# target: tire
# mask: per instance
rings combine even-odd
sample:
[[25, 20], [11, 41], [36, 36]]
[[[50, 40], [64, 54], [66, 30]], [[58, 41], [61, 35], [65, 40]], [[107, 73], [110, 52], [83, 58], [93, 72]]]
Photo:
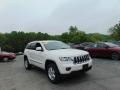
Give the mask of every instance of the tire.
[[51, 82], [54, 84], [56, 84], [60, 82], [60, 75], [59, 71], [57, 67], [54, 63], [50, 63], [47, 67], [47, 74], [48, 78], [50, 81]]
[[11, 62], [15, 60], [16, 59], [8, 59], [8, 62]]
[[24, 60], [24, 65], [27, 70], [30, 70], [31, 69], [31, 65], [26, 57]]
[[112, 60], [119, 60], [120, 58], [120, 54], [116, 52], [114, 52], [114, 54], [113, 52], [111, 56]]
[[6, 62], [8, 62], [9, 59], [7, 58], [2, 59]]

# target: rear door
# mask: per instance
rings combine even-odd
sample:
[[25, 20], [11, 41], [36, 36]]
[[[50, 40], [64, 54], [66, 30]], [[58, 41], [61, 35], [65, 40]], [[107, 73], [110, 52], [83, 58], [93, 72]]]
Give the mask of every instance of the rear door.
[[36, 48], [35, 47], [36, 43], [31, 43], [30, 45], [29, 56], [30, 62], [34, 65], [36, 65], [35, 54]]

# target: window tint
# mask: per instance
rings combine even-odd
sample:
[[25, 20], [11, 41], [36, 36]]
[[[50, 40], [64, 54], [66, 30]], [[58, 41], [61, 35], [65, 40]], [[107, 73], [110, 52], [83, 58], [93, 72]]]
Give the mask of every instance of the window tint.
[[31, 43], [30, 48], [30, 49], [35, 50], [36, 48], [36, 43]]
[[35, 48], [36, 44], [37, 43], [30, 43], [32, 44], [28, 44], [26, 47], [26, 49], [30, 49], [35, 50], [36, 46]]
[[30, 44], [27, 44], [26, 49], [30, 49]]
[[36, 47], [41, 47], [41, 44], [40, 43], [36, 43]]
[[42, 49], [43, 52], [43, 49], [40, 43], [36, 43], [36, 47], [34, 48], [41, 47]]
[[30, 49], [35, 50], [37, 46], [38, 47], [41, 47], [42, 48], [41, 44], [39, 43], [30, 43], [32, 44], [28, 44], [26, 47], [26, 49]]
[[94, 44], [94, 48], [97, 48], [97, 44]]
[[106, 48], [104, 47], [108, 46], [102, 43], [98, 43], [97, 46], [97, 48]]

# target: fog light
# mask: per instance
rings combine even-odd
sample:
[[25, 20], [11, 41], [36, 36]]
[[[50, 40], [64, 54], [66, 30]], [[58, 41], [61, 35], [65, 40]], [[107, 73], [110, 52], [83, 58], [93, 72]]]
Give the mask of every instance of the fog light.
[[71, 69], [71, 67], [67, 67], [66, 70], [66, 71], [70, 71]]

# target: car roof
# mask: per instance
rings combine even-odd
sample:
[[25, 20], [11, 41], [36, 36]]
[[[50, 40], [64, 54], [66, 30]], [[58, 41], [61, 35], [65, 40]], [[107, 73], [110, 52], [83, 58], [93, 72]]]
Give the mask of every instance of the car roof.
[[43, 40], [39, 41], [33, 41], [28, 44], [39, 42], [39, 43], [44, 42], [45, 43], [50, 42], [57, 41], [59, 40]]
[[108, 43], [112, 43], [110, 42], [96, 42], [98, 43], [107, 44]]
[[111, 42], [97, 42], [100, 43], [108, 45], [114, 45], [118, 46], [118, 45]]

